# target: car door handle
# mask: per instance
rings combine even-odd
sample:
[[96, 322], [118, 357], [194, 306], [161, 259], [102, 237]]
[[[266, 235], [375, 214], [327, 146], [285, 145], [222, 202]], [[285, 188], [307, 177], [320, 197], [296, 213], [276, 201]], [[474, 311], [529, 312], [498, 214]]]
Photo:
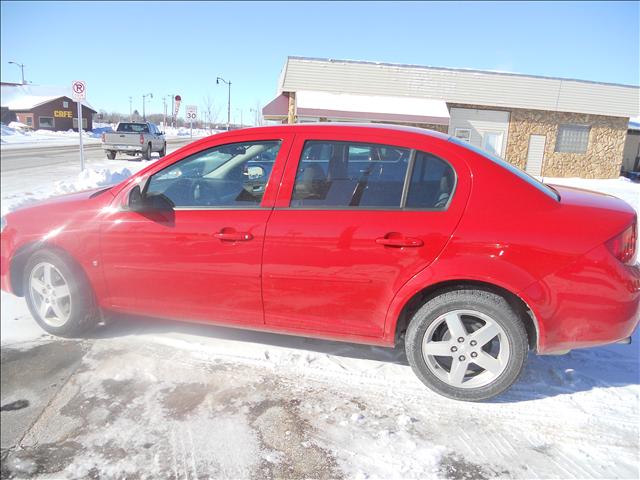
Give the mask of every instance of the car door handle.
[[376, 239], [376, 243], [380, 245], [394, 247], [420, 247], [424, 245], [424, 243], [421, 239], [412, 237], [392, 237], [390, 238], [384, 237]]
[[220, 231], [222, 232], [214, 233], [214, 237], [222, 241], [248, 241], [253, 239], [253, 235], [248, 232], [230, 232]]

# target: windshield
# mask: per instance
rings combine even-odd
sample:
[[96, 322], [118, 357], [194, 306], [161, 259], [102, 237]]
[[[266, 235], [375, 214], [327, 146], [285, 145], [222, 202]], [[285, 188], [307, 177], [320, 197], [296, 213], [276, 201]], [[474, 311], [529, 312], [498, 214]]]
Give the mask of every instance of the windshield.
[[449, 141], [474, 152], [484, 157], [506, 169], [526, 182], [544, 193], [555, 200], [560, 201], [560, 195], [550, 187], [546, 185], [527, 173], [511, 164], [500, 158], [463, 140], [450, 136]]

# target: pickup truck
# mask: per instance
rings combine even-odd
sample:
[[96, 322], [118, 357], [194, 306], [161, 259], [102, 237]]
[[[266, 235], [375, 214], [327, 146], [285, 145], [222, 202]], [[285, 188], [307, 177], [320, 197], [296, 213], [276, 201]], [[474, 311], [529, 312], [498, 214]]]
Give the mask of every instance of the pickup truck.
[[148, 122], [141, 123], [137, 122], [120, 122], [117, 126], [115, 133], [103, 133], [102, 138], [102, 148], [106, 151], [107, 159], [115, 159], [117, 153], [122, 152], [131, 156], [142, 154], [144, 159], [150, 159], [152, 152], [158, 152], [161, 158], [166, 154], [166, 141], [164, 136], [164, 132], [160, 131], [155, 124]]

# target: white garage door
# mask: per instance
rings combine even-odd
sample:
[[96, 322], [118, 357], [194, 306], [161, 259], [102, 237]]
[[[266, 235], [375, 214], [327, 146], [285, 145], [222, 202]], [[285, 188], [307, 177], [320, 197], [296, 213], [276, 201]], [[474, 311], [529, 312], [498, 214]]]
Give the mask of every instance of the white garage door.
[[459, 108], [452, 108], [450, 112], [449, 134], [470, 142], [473, 145], [484, 149], [501, 157], [504, 157], [506, 149], [509, 123], [509, 112], [489, 110], [482, 110]]

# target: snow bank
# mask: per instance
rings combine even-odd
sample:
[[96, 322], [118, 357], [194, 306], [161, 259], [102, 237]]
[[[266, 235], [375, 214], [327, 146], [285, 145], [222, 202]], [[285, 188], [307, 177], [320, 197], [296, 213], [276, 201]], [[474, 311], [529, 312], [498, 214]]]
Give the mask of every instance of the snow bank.
[[[38, 130], [34, 131], [17, 129], [10, 126], [2, 126], [0, 138], [0, 144], [6, 145], [43, 143], [44, 142], [58, 144], [71, 144], [78, 143], [78, 132], [73, 130], [63, 131]], [[89, 143], [96, 143], [100, 141], [102, 131], [97, 132], [91, 131], [83, 131], [83, 139]]]
[[35, 202], [59, 195], [97, 188], [104, 186], [114, 185], [121, 182], [140, 169], [146, 166], [149, 162], [139, 162], [139, 164], [123, 167], [88, 168], [77, 174], [75, 178], [60, 180], [35, 188], [30, 189], [26, 192], [3, 195], [2, 200], [2, 213], [3, 215], [10, 211], [26, 206]]

